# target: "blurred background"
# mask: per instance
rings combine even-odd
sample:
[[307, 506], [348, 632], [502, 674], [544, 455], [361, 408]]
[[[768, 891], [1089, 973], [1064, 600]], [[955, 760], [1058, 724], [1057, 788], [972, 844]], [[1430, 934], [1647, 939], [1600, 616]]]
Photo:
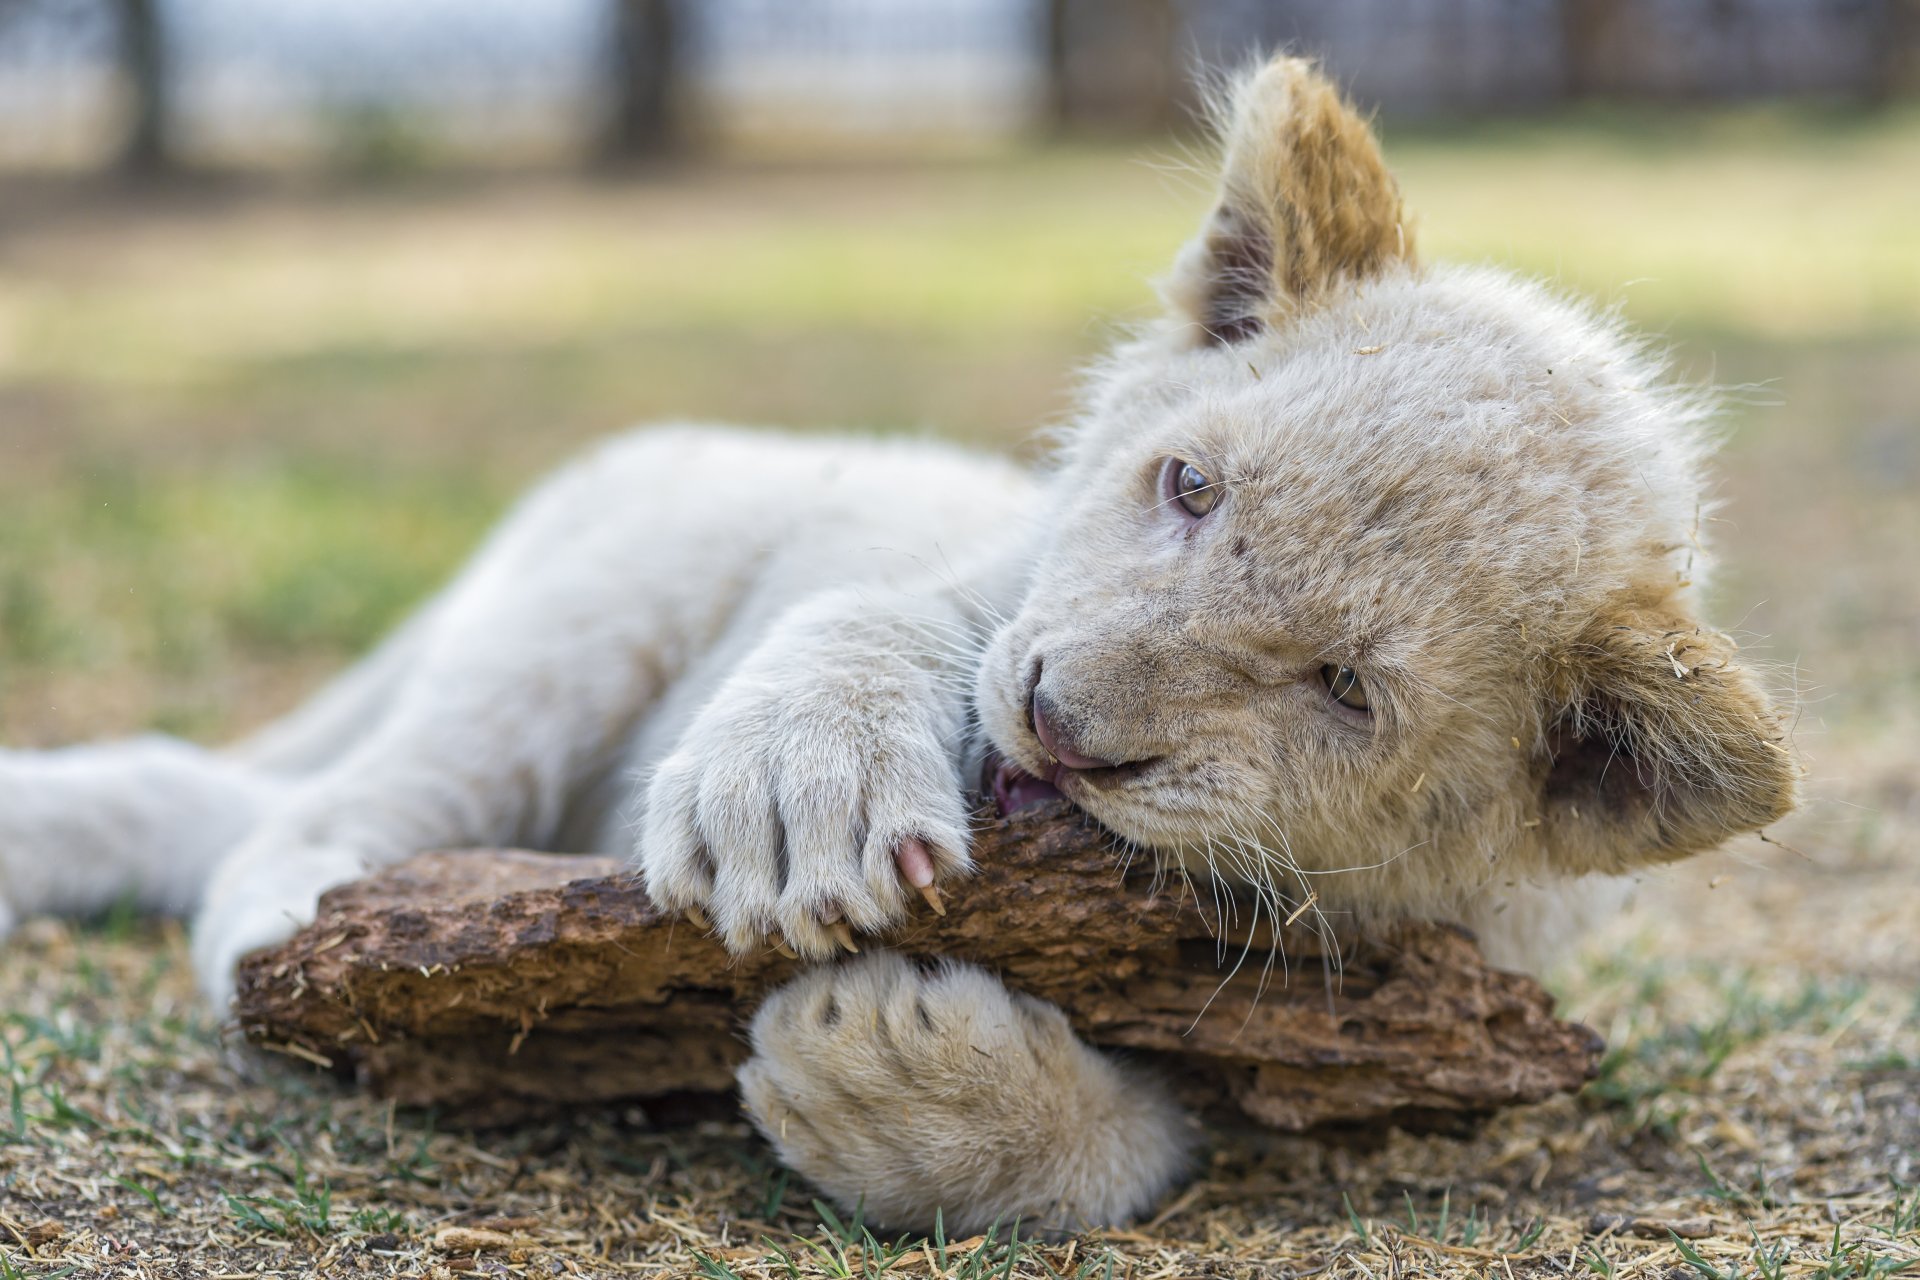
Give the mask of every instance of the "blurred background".
[[[1920, 1249], [1920, 449], [1920, 0], [9, 0], [0, 0], [0, 744], [36, 747], [153, 728], [219, 741], [288, 707], [430, 591], [534, 476], [597, 435], [646, 418], [726, 419], [816, 430], [935, 433], [1016, 451], [1069, 405], [1076, 367], [1154, 306], [1151, 283], [1207, 209], [1210, 184], [1190, 73], [1284, 44], [1319, 56], [1376, 116], [1429, 257], [1501, 262], [1607, 304], [1672, 345], [1680, 376], [1724, 387], [1726, 444], [1707, 536], [1723, 553], [1712, 610], [1792, 702], [1809, 803], [1792, 823], [1656, 878], [1554, 990], [1613, 1047], [1583, 1098], [1522, 1113], [1467, 1147], [1399, 1138], [1367, 1159], [1307, 1146], [1257, 1165], [1258, 1135], [1229, 1135], [1200, 1201], [1185, 1195], [1147, 1228], [1244, 1254], [1303, 1222], [1339, 1236], [1356, 1217], [1476, 1205], [1572, 1259], [1599, 1203], [1719, 1221], [1718, 1258], [1761, 1247], [1747, 1214], [1837, 1276], [1890, 1274], [1840, 1267], [1839, 1203], [1904, 1260]], [[207, 1230], [256, 1232], [257, 1207], [336, 1187], [331, 1228], [389, 1232], [516, 1196], [522, 1171], [401, 1118], [398, 1166], [393, 1113], [350, 1095], [291, 1105], [301, 1078], [275, 1072], [238, 1084], [185, 975], [179, 932], [109, 928], [75, 935], [36, 925], [0, 953], [0, 1015], [16, 1136], [0, 1136], [0, 1212], [201, 1247]], [[801, 1232], [815, 1220], [737, 1127], [689, 1164], [663, 1154], [630, 1178], [600, 1158], [641, 1140], [512, 1138], [543, 1171], [524, 1185], [615, 1187], [617, 1212], [677, 1194], [692, 1232], [757, 1214]], [[185, 1169], [155, 1193], [102, 1137], [148, 1108]], [[581, 1193], [538, 1212], [595, 1224]], [[662, 476], [728, 501], [726, 477]], [[620, 1248], [663, 1248], [637, 1224]], [[291, 1181], [261, 1152], [294, 1151]]]
[[[1920, 516], [1920, 0], [540, 0], [0, 0], [0, 732], [10, 744], [48, 744], [151, 726], [217, 739], [278, 711], [389, 625], [456, 562], [514, 492], [584, 440], [638, 419], [680, 417], [945, 434], [1016, 450], [1069, 402], [1074, 366], [1153, 305], [1151, 286], [1209, 197], [1192, 74], [1283, 45], [1318, 55], [1378, 117], [1430, 256], [1499, 260], [1597, 298], [1672, 341], [1684, 375], [1731, 387], [1719, 613], [1800, 691], [1808, 757], [1823, 770], [1831, 723], [1846, 720], [1845, 743], [1912, 743], [1920, 704]], [[1915, 794], [1912, 745], [1867, 755], [1906, 812]]]

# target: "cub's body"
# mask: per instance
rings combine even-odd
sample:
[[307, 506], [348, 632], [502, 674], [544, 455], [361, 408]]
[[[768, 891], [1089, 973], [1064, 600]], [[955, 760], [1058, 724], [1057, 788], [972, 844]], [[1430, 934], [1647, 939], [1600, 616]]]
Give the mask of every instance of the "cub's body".
[[[512, 698], [490, 714], [523, 726], [541, 719], [550, 684], [538, 674], [596, 667], [617, 652], [627, 670], [611, 673], [595, 695], [604, 720], [584, 757], [577, 748], [541, 756], [528, 783], [540, 796], [506, 828], [493, 823], [485, 838], [536, 848], [632, 855], [639, 787], [725, 677], [787, 611], [818, 593], [869, 590], [904, 600], [951, 591], [959, 571], [993, 555], [1012, 563], [1032, 507], [1033, 478], [1008, 460], [932, 442], [838, 436], [800, 436], [705, 424], [645, 427], [610, 439], [548, 478], [526, 496], [457, 579], [372, 662], [388, 688], [462, 678], [436, 654], [486, 646], [485, 672], [475, 672], [483, 699]], [[240, 748], [256, 764], [312, 769], [308, 716], [325, 708], [319, 703]], [[364, 735], [391, 706], [367, 687], [363, 714], [342, 726], [345, 741]], [[459, 732], [476, 758], [497, 750], [504, 736], [477, 722]]]

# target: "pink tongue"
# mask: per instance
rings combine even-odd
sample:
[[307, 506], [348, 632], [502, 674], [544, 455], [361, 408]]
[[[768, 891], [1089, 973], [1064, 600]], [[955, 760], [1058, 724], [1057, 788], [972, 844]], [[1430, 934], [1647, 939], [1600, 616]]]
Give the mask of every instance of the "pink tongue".
[[998, 811], [1002, 817], [1061, 798], [1062, 794], [1052, 783], [1030, 774], [1008, 762], [1000, 761], [993, 772], [992, 788]]

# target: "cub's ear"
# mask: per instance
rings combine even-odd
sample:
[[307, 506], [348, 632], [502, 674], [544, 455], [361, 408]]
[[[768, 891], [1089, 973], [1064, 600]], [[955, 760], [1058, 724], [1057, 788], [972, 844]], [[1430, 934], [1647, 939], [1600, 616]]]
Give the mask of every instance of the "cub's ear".
[[1216, 113], [1224, 147], [1220, 196], [1199, 235], [1182, 250], [1166, 289], [1168, 300], [1182, 319], [1191, 322], [1196, 343], [1233, 343], [1284, 318], [1342, 281], [1360, 280], [1412, 255], [1412, 244], [1397, 186], [1387, 170], [1370, 127], [1309, 61], [1281, 56], [1227, 86]]
[[1749, 672], [1737, 663], [1730, 639], [1666, 609], [1623, 606], [1604, 614], [1556, 661], [1551, 680], [1554, 712], [1536, 768], [1541, 798], [1539, 813], [1553, 866], [1570, 873], [1617, 873], [1702, 852], [1737, 834], [1757, 830], [1785, 816], [1795, 804], [1797, 770], [1785, 743], [1780, 717]]

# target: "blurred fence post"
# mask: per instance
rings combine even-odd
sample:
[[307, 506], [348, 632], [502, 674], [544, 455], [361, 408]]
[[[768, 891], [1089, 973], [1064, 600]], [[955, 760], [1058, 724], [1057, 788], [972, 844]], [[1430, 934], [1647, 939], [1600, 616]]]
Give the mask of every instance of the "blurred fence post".
[[681, 31], [673, 0], [614, 0], [614, 47], [612, 51], [613, 107], [602, 149], [604, 160], [617, 164], [661, 158], [677, 150], [682, 140], [679, 108]]
[[129, 125], [113, 163], [116, 170], [125, 176], [152, 177], [174, 167], [170, 136], [171, 90], [165, 35], [156, 0], [114, 0], [118, 68], [131, 100]]

